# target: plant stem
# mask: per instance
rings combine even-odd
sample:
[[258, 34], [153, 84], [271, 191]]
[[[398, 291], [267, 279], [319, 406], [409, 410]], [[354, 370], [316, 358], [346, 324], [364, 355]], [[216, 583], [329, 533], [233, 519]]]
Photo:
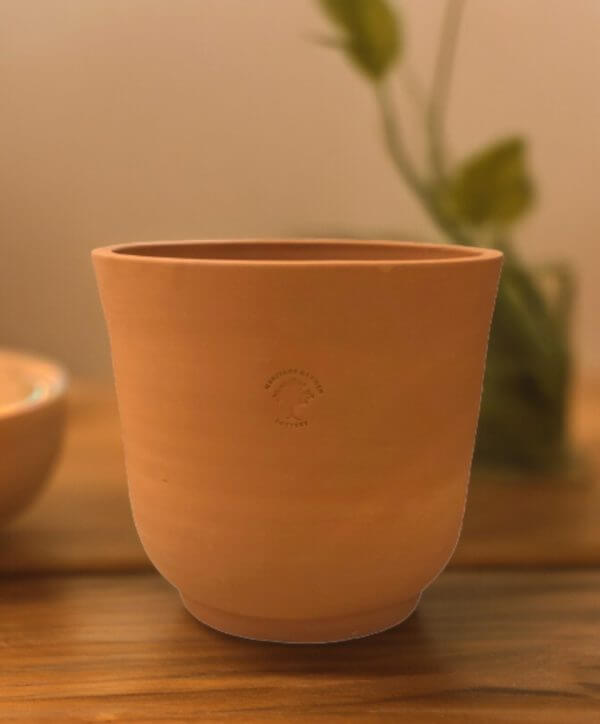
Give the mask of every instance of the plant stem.
[[426, 118], [428, 107], [426, 96], [423, 86], [417, 75], [405, 59], [400, 75], [403, 87], [406, 94], [414, 106], [418, 114], [420, 120]]
[[394, 164], [408, 186], [415, 194], [434, 222], [450, 239], [456, 243], [469, 246], [475, 245], [474, 240], [455, 222], [445, 213], [441, 207], [434, 187], [425, 182], [418, 174], [407, 152], [387, 84], [381, 84], [376, 87], [376, 96], [381, 116], [385, 141]]
[[412, 163], [406, 150], [399, 122], [393, 104], [388, 85], [382, 84], [376, 86], [376, 96], [381, 116], [386, 144], [396, 167], [409, 187], [421, 198], [425, 192], [424, 184]]
[[462, 16], [466, 0], [447, 0], [442, 23], [441, 35], [434, 70], [430, 101], [427, 116], [427, 129], [430, 146], [430, 160], [433, 173], [438, 179], [443, 178], [445, 172], [444, 137], [444, 125], [450, 86], [456, 53], [457, 43]]

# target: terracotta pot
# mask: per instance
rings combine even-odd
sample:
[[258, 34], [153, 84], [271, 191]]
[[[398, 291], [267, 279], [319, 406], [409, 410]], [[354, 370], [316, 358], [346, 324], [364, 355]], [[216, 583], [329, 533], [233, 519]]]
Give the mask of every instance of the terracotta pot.
[[8, 349], [0, 349], [0, 525], [7, 523], [26, 509], [41, 491], [48, 478], [60, 451], [63, 436], [66, 407], [67, 375], [61, 367], [52, 362]]
[[225, 241], [134, 244], [94, 250], [93, 257], [111, 342], [132, 506], [139, 535], [155, 567], [180, 591], [184, 604], [194, 616], [216, 629], [251, 638], [291, 642], [323, 642], [363, 636], [396, 625], [414, 611], [422, 590], [438, 576], [454, 550], [461, 527], [476, 428], [489, 329], [501, 264], [501, 253], [482, 249], [389, 242], [320, 241]]

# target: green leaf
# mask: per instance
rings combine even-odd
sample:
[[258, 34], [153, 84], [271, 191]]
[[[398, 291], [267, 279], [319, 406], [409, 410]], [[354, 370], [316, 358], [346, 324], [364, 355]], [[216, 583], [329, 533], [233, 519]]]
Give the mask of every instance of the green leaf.
[[476, 458], [478, 463], [488, 466], [508, 466], [516, 469], [555, 470], [569, 458], [568, 419], [572, 365], [568, 330], [569, 320], [563, 318], [563, 311], [548, 300], [537, 270], [509, 257], [505, 260], [493, 319], [479, 425]]
[[398, 19], [389, 5], [385, 0], [319, 0], [319, 4], [327, 15], [343, 32], [342, 44], [345, 51], [349, 57], [367, 76], [376, 81], [381, 79], [399, 57], [401, 49], [401, 33]]
[[505, 227], [513, 222], [530, 208], [534, 197], [533, 185], [527, 172], [525, 160], [525, 143], [522, 138], [512, 137], [500, 141], [474, 155], [461, 164], [450, 180], [449, 189], [449, 202], [455, 215], [460, 219], [474, 226], [493, 225], [500, 227]]

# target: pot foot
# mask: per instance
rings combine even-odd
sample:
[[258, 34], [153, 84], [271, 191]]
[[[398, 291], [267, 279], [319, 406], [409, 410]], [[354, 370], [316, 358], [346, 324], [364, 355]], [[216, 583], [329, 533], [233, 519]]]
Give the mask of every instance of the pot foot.
[[220, 632], [247, 639], [283, 643], [331, 643], [365, 637], [394, 627], [408, 618], [416, 610], [421, 594], [390, 607], [353, 615], [318, 619], [277, 619], [252, 617], [229, 613], [208, 607], [190, 599], [180, 593], [183, 604], [190, 614], [202, 623]]

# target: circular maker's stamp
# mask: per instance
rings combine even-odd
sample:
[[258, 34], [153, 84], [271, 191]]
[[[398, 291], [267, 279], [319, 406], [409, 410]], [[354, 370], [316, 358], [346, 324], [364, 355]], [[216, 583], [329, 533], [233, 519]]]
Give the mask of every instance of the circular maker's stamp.
[[313, 373], [301, 368], [286, 368], [278, 371], [269, 377], [264, 386], [265, 390], [269, 392], [277, 408], [275, 422], [283, 427], [299, 428], [308, 426], [310, 408], [315, 399], [325, 392], [319, 380]]

